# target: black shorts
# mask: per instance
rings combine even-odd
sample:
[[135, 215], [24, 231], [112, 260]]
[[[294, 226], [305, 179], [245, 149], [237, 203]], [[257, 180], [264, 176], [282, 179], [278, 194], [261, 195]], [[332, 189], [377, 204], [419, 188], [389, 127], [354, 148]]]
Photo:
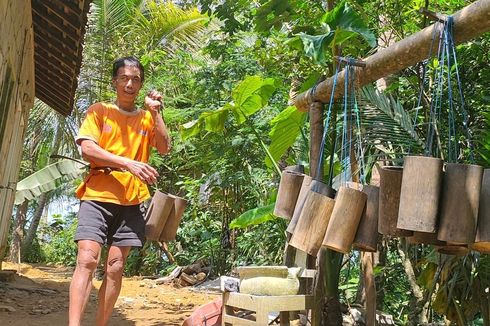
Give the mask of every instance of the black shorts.
[[124, 206], [118, 204], [87, 200], [81, 202], [78, 216], [78, 226], [75, 235], [75, 241], [84, 240], [92, 240], [104, 245], [111, 245], [119, 247], [127, 246], [136, 247], [142, 247], [145, 240], [145, 207], [143, 203], [138, 205]]

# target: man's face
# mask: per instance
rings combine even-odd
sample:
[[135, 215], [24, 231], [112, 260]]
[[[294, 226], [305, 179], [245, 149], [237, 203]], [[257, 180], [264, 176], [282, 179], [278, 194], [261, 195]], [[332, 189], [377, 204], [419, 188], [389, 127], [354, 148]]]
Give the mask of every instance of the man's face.
[[142, 86], [141, 75], [140, 71], [137, 67], [133, 66], [123, 66], [118, 69], [117, 75], [112, 81], [114, 86], [116, 90], [118, 100], [128, 101], [132, 101], [134, 102]]

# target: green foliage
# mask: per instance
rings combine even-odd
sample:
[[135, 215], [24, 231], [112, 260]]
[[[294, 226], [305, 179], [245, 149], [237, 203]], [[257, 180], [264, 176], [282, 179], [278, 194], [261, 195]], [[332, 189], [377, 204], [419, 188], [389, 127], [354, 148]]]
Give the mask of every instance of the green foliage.
[[305, 33], [300, 33], [299, 36], [303, 43], [305, 53], [307, 56], [312, 58], [315, 63], [319, 63], [321, 64], [326, 62], [327, 55], [331, 43], [334, 39], [334, 32], [329, 29], [327, 29], [325, 34], [319, 35], [309, 35]]
[[327, 12], [322, 18], [321, 22], [328, 25], [333, 32], [334, 30], [334, 44], [341, 45], [348, 40], [358, 35], [362, 37], [369, 45], [371, 47], [376, 47], [376, 39], [374, 34], [367, 26], [364, 20], [352, 7], [347, 1], [343, 0], [331, 11]]
[[46, 256], [43, 250], [42, 249], [40, 242], [37, 238], [35, 238], [30, 246], [22, 253], [22, 260], [28, 263], [41, 263], [46, 262]]
[[45, 256], [45, 260], [47, 263], [58, 264], [66, 266], [75, 266], [76, 264], [77, 245], [74, 241], [74, 236], [77, 224], [75, 215], [72, 214], [65, 217], [59, 216], [53, 216], [54, 222], [44, 227], [40, 231], [42, 238], [42, 244], [41, 246]]
[[[181, 266], [203, 258], [210, 263], [215, 275], [227, 273], [235, 266], [247, 264], [281, 264], [283, 255], [286, 221], [271, 216], [273, 197], [279, 179], [270, 172], [275, 163], [283, 166], [307, 160], [309, 126], [305, 122], [308, 116], [287, 105], [296, 94], [305, 91], [321, 79], [329, 76], [334, 47], [344, 56], [367, 57], [379, 36], [380, 41], [396, 41], [419, 30], [427, 24], [424, 17], [414, 13], [426, 3], [419, 1], [338, 1], [332, 10], [325, 9], [327, 2], [311, 0], [262, 0], [253, 2], [242, 0], [186, 0], [177, 2], [126, 0], [97, 0], [88, 24], [76, 111], [63, 127], [64, 139], [76, 149], [67, 132], [75, 133], [89, 104], [101, 100], [113, 101], [114, 93], [110, 86], [110, 65], [114, 58], [124, 55], [138, 55], [145, 65], [146, 79], [139, 102], [148, 89], [157, 89], [163, 92], [166, 109], [163, 114], [173, 140], [173, 151], [165, 158], [153, 153], [149, 162], [159, 171], [158, 188], [186, 197], [190, 201], [175, 240], [169, 248]], [[422, 153], [426, 108], [421, 108], [421, 114], [414, 129], [413, 105], [416, 101], [421, 78], [419, 69], [409, 68], [393, 76], [385, 94], [370, 89], [362, 91], [361, 108], [362, 133], [368, 170], [379, 159], [399, 158], [407, 152]], [[475, 301], [489, 285], [487, 257], [473, 255], [443, 266], [439, 256], [427, 249], [415, 248], [410, 253], [419, 285], [425, 289], [435, 285], [435, 298], [428, 313], [437, 321], [437, 311], [453, 320], [464, 318], [481, 322], [481, 315], [470, 316], [483, 305]], [[480, 163], [490, 165], [489, 127], [488, 104], [490, 39], [486, 36], [458, 47], [458, 59], [475, 147]], [[412, 293], [394, 241], [390, 239], [386, 267], [375, 267], [376, 278], [385, 280], [379, 289], [386, 297], [379, 308], [394, 315], [398, 324], [407, 324]], [[41, 249], [32, 251], [32, 259], [60, 263], [74, 264], [73, 224], [69, 220], [44, 228], [38, 238]], [[48, 164], [56, 129], [44, 121], [62, 121], [45, 116], [38, 107], [34, 116], [40, 118], [30, 128], [21, 174], [25, 177]], [[149, 243], [142, 250], [131, 251], [125, 274], [164, 274], [173, 268], [156, 245]], [[327, 285], [341, 294], [342, 300], [352, 304], [359, 275], [358, 256], [353, 254], [342, 268], [339, 283], [335, 279]], [[463, 0], [430, 3], [434, 11], [451, 13], [465, 5]], [[329, 135], [325, 156], [332, 155], [335, 175], [340, 167], [336, 153], [330, 153], [334, 139]], [[35, 153], [36, 164], [31, 164], [29, 153]], [[340, 254], [329, 258], [341, 263]], [[71, 150], [66, 145], [61, 152], [65, 154]]]
[[[274, 161], [278, 161], [286, 152], [291, 147], [294, 145], [298, 137], [301, 132], [305, 122], [307, 113], [298, 111], [295, 107], [291, 106], [283, 110], [275, 117], [271, 121], [271, 130], [269, 133], [270, 140], [271, 142], [268, 149]], [[272, 162], [269, 156], [265, 158], [265, 163], [268, 167], [272, 167]]]
[[278, 265], [282, 264], [285, 241], [285, 237], [287, 225], [284, 219], [275, 219], [259, 225], [249, 227], [246, 231], [237, 235], [236, 242], [235, 253], [236, 257], [233, 263], [233, 266], [255, 265]]
[[325, 13], [320, 21], [320, 28], [316, 35], [312, 35], [303, 32], [298, 34], [303, 43], [305, 54], [313, 59], [315, 63], [325, 64], [329, 55], [327, 55], [330, 48], [343, 45], [347, 41], [357, 36], [361, 37], [367, 42], [370, 47], [376, 46], [376, 39], [373, 32], [371, 32], [360, 15], [349, 5], [347, 1], [342, 1], [332, 10]]
[[275, 218], [275, 217], [272, 213], [274, 209], [275, 204], [271, 204], [266, 206], [252, 209], [245, 212], [235, 219], [230, 223], [230, 229], [237, 228], [245, 228], [254, 225], [260, 224]]
[[[387, 148], [397, 147], [396, 151], [400, 156], [410, 148], [413, 154], [423, 150], [423, 144], [414, 127], [411, 118], [400, 103], [393, 98], [382, 93], [376, 90], [373, 87], [369, 86], [362, 89], [361, 115], [362, 127], [362, 135], [365, 141], [370, 144], [383, 145]], [[386, 151], [385, 149], [386, 154], [392, 154], [394, 150]], [[377, 148], [384, 148], [379, 146]]]
[[222, 108], [215, 111], [210, 111], [202, 113], [197, 120], [192, 121], [182, 125], [182, 135], [185, 139], [196, 135], [202, 130], [213, 132], [223, 132], [229, 114], [233, 115], [237, 124], [239, 125], [246, 121], [248, 117], [252, 115], [265, 106], [275, 89], [274, 80], [270, 78], [264, 79], [258, 76], [248, 76], [239, 84], [233, 89], [232, 96], [233, 101], [228, 103]]
[[264, 3], [256, 10], [255, 17], [255, 24], [257, 32], [267, 32], [273, 27], [279, 30], [284, 21], [288, 21], [290, 17], [293, 10], [289, 0], [269, 0]]

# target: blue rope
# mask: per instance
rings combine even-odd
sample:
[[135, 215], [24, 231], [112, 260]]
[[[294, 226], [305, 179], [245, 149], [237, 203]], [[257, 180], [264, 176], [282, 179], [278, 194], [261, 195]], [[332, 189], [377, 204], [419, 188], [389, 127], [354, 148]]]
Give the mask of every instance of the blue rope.
[[[331, 155], [334, 155], [337, 151], [339, 140], [341, 144], [340, 151], [341, 172], [340, 179], [341, 184], [345, 184], [347, 181], [352, 180], [349, 168], [351, 168], [350, 160], [353, 143], [353, 132], [351, 127], [352, 113], [350, 109], [353, 106], [356, 117], [357, 126], [356, 139], [359, 145], [358, 149], [360, 165], [360, 178], [361, 182], [365, 182], [364, 169], [364, 154], [362, 148], [360, 122], [360, 114], [355, 94], [355, 90], [350, 92], [349, 86], [353, 87], [355, 79], [354, 59], [348, 57], [345, 67], [344, 80], [343, 113], [343, 122], [341, 128], [342, 134], [339, 129], [334, 144], [334, 148]], [[326, 140], [330, 124], [334, 95], [338, 80], [339, 70], [341, 62], [336, 67], [329, 104], [325, 121], [325, 125], [321, 145], [317, 173], [318, 176], [321, 172], [321, 164], [323, 160]], [[329, 166], [329, 172], [331, 176], [333, 172], [333, 166]]]
[[[420, 87], [416, 110], [415, 115], [413, 122], [413, 128], [412, 132], [415, 132], [415, 128], [417, 124], [417, 122], [419, 111], [421, 106], [422, 98], [424, 90], [424, 87], [426, 80], [427, 67], [426, 66], [428, 61], [427, 59], [426, 63], [422, 64], [423, 73], [422, 74], [422, 81]], [[434, 45], [435, 37], [437, 30], [438, 29], [434, 28], [432, 33], [431, 42], [429, 49], [428, 58], [429, 60], [432, 56], [432, 53]], [[409, 148], [409, 152], [410, 154], [410, 150]]]
[[337, 83], [339, 71], [339, 65], [337, 65], [334, 77], [329, 104], [327, 114], [324, 125], [324, 131], [322, 137], [322, 141], [321, 143], [319, 159], [317, 167], [317, 174], [315, 175], [319, 176], [322, 175], [321, 166], [323, 159], [326, 137], [327, 136], [330, 123], [332, 109], [333, 107], [333, 103], [334, 95]]
[[[434, 147], [434, 139], [437, 123], [441, 118], [443, 99], [443, 92], [444, 82], [447, 86], [447, 107], [444, 112], [447, 112], [448, 125], [447, 136], [447, 162], [457, 162], [461, 156], [459, 147], [458, 130], [456, 123], [459, 110], [460, 109], [463, 119], [463, 128], [466, 133], [471, 163], [475, 161], [471, 137], [471, 133], [468, 123], [469, 117], [465, 105], [465, 101], [461, 83], [461, 79], [457, 60], [456, 49], [454, 42], [454, 20], [452, 16], [448, 16], [444, 24], [439, 37], [439, 45], [437, 58], [440, 62], [435, 73], [435, 79], [430, 107], [430, 117], [427, 132], [426, 155], [433, 154], [438, 157], [439, 151], [438, 145]], [[456, 100], [453, 81], [451, 72], [454, 66], [455, 71], [457, 90], [457, 95], [459, 95], [460, 104], [459, 106]]]
[[345, 70], [344, 88], [343, 109], [343, 124], [341, 148], [341, 164], [342, 168], [341, 179], [341, 184], [345, 184], [347, 180], [347, 169], [346, 167], [347, 163], [346, 159], [348, 155], [346, 152], [347, 150], [347, 140], [348, 134], [347, 136], [348, 131], [347, 120], [348, 95], [349, 75], [350, 67], [348, 64]]
[[465, 100], [462, 88], [462, 85], [459, 72], [459, 66], [457, 61], [456, 48], [454, 42], [454, 20], [452, 16], [449, 16], [448, 19], [449, 29], [448, 27], [449, 34], [448, 32], [448, 37], [450, 44], [451, 53], [453, 57], [453, 60], [455, 68], [456, 80], [461, 103], [461, 111], [463, 115], [463, 127], [466, 133], [467, 138], [468, 146], [470, 150], [470, 161], [475, 164], [475, 159], [473, 149], [472, 137], [471, 132], [469, 128], [468, 122], [469, 118], [468, 113], [465, 106]]

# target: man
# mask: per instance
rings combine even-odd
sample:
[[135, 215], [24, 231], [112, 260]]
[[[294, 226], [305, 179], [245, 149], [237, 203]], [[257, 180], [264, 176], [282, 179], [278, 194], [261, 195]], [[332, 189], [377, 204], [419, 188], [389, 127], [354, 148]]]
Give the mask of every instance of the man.
[[101, 326], [107, 324], [120, 291], [125, 261], [132, 247], [139, 247], [143, 245], [145, 228], [143, 202], [150, 196], [147, 185], [155, 183], [158, 173], [154, 168], [147, 164], [151, 146], [156, 148], [161, 155], [167, 153], [170, 148], [170, 138], [165, 124], [159, 111], [162, 106], [160, 93], [153, 91], [149, 92], [145, 99], [144, 110], [137, 108], [135, 102], [144, 80], [144, 67], [135, 57], [126, 57], [116, 60], [113, 65], [112, 83], [116, 91], [117, 97], [115, 103], [96, 103], [89, 108], [76, 140], [81, 149], [84, 159], [90, 162], [90, 173], [77, 190], [77, 196], [81, 201], [78, 217], [78, 226], [75, 236], [78, 248], [77, 263], [70, 287], [69, 326], [80, 325], [92, 286], [92, 279], [98, 263], [102, 246], [108, 244], [108, 250], [104, 278], [98, 294], [98, 306], [95, 325]]

